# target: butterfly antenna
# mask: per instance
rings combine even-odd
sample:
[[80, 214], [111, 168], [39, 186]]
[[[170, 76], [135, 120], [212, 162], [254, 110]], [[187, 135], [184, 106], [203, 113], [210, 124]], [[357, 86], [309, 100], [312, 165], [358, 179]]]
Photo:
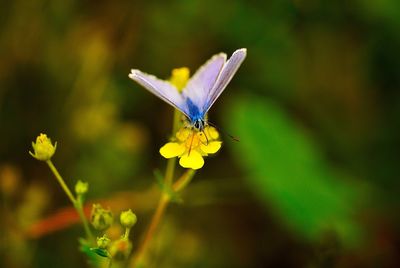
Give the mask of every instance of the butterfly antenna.
[[235, 137], [232, 135], [226, 132], [222, 129], [218, 127], [214, 124], [210, 122], [207, 122], [207, 124], [208, 124], [215, 128], [220, 132], [225, 135], [226, 135], [232, 139], [234, 141], [238, 142], [240, 141], [239, 138]]

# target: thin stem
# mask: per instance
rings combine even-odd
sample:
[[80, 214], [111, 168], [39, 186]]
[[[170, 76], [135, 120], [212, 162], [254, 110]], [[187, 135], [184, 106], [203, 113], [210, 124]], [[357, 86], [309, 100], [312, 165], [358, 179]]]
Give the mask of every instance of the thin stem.
[[75, 207], [78, 213], [83, 225], [87, 238], [92, 242], [95, 242], [94, 237], [89, 226], [87, 219], [84, 213], [82, 201], [81, 197], [78, 197], [78, 201], [76, 202]]
[[76, 210], [83, 224], [84, 229], [87, 237], [89, 240], [94, 241], [94, 238], [92, 233], [90, 229], [86, 218], [84, 214], [82, 203], [80, 198], [76, 199], [72, 193], [62, 177], [54, 165], [51, 161], [51, 160], [46, 161], [46, 162], [62, 188], [72, 203]]
[[[152, 218], [149, 228], [143, 241], [140, 247], [137, 252], [133, 262], [133, 267], [140, 266], [146, 256], [145, 254], [159, 224], [162, 218], [169, 203], [170, 199], [167, 193], [163, 193], [161, 197], [155, 212]], [[195, 170], [189, 169], [172, 185], [173, 191], [178, 192], [182, 190], [188, 185], [195, 174]], [[167, 180], [167, 175], [164, 179]], [[172, 171], [172, 176], [173, 174], [174, 168]], [[168, 172], [168, 166], [167, 169]]]
[[75, 207], [76, 202], [76, 198], [75, 198], [70, 190], [61, 176], [58, 171], [55, 167], [51, 161], [52, 160], [47, 160], [46, 162], [62, 188], [67, 195], [70, 200]]
[[181, 119], [182, 115], [181, 112], [176, 109], [174, 109], [173, 126], [172, 132], [174, 136], [176, 132], [177, 132], [181, 125]]
[[156, 210], [153, 216], [149, 227], [145, 237], [134, 258], [132, 267], [139, 267], [143, 261], [143, 260], [146, 256], [146, 252], [150, 243], [159, 224], [165, 212], [167, 206], [169, 202], [169, 198], [168, 195], [164, 194], [161, 197]]
[[172, 158], [167, 160], [167, 166], [165, 174], [164, 183], [167, 187], [171, 186], [174, 174], [176, 163], [176, 158]]
[[[162, 193], [158, 204], [155, 212], [152, 218], [148, 229], [144, 239], [135, 256], [133, 260], [133, 267], [139, 266], [140, 264], [146, 256], [147, 249], [162, 218], [164, 214], [170, 200], [168, 194]], [[175, 170], [176, 162], [176, 158], [168, 159], [164, 180], [164, 184], [169, 188], [172, 184]], [[181, 124], [180, 120], [181, 114], [178, 110], [174, 110], [173, 122], [172, 135], [175, 135], [179, 128]]]
[[[172, 158], [168, 160], [167, 165], [164, 182], [167, 187], [171, 185], [172, 183], [174, 172], [176, 164], [176, 158]], [[180, 120], [181, 114], [176, 108], [174, 111], [173, 123], [173, 127], [172, 132], [174, 136], [176, 132], [177, 132], [179, 128], [181, 123]]]
[[182, 191], [191, 181], [196, 172], [196, 171], [192, 169], [189, 169], [172, 185], [172, 189], [176, 192]]
[[130, 229], [131, 228], [126, 228], [125, 230], [124, 237], [127, 239], [129, 239]]
[[[160, 222], [165, 213], [167, 207], [170, 201], [170, 197], [169, 194], [164, 192], [161, 196], [159, 201], [155, 212], [152, 218], [148, 229], [144, 239], [137, 252], [133, 259], [133, 262], [131, 263], [131, 267], [139, 267], [145, 263], [146, 254], [151, 241], [152, 240]], [[180, 177], [180, 179], [173, 184], [173, 180], [176, 164], [177, 158], [173, 158], [168, 160], [164, 180], [164, 184], [168, 187], [172, 187], [173, 190], [177, 192], [182, 190], [186, 187], [193, 177], [196, 171], [189, 169], [185, 174]], [[181, 113], [175, 109], [174, 112], [173, 123], [173, 127], [172, 132], [174, 136], [181, 126]]]

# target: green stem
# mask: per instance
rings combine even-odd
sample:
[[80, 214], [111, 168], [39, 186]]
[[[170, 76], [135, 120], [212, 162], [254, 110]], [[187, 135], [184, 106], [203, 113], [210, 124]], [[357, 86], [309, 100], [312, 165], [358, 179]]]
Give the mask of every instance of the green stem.
[[[161, 220], [170, 201], [168, 193], [162, 193], [161, 197], [155, 212], [153, 216], [149, 227], [145, 237], [134, 258], [132, 267], [140, 267], [144, 262], [146, 255], [147, 250], [150, 243]], [[177, 192], [182, 190], [189, 184], [196, 172], [195, 170], [189, 169], [172, 185], [172, 189]], [[165, 184], [168, 178], [167, 174], [171, 175], [171, 179], [173, 177], [175, 166], [175, 161], [174, 165], [171, 169], [170, 174], [168, 172], [169, 165], [167, 165], [167, 169], [165, 179]]]
[[76, 202], [75, 207], [78, 213], [83, 225], [85, 232], [87, 238], [92, 242], [96, 241], [95, 240], [90, 228], [86, 217], [84, 213], [82, 201], [82, 197], [78, 197], [78, 201]]
[[46, 162], [62, 188], [67, 195], [70, 200], [75, 207], [76, 202], [76, 198], [75, 198], [70, 190], [61, 176], [58, 171], [55, 167], [51, 161], [52, 160], [47, 160]]
[[173, 185], [172, 188], [175, 192], [179, 192], [183, 190], [191, 181], [196, 172], [196, 171], [192, 169], [188, 169]]
[[[158, 204], [147, 231], [144, 239], [133, 259], [132, 267], [136, 267], [141, 265], [146, 255], [147, 250], [149, 245], [162, 218], [169, 203], [170, 199], [168, 193], [162, 193]], [[168, 187], [172, 185], [176, 164], [176, 158], [168, 159], [164, 180], [164, 184]], [[180, 119], [181, 115], [179, 111], [175, 109], [174, 111], [173, 122], [172, 135], [174, 135], [179, 129], [181, 125]]]
[[182, 115], [181, 112], [176, 109], [174, 109], [173, 126], [172, 132], [173, 134], [171, 135], [175, 135], [177, 131], [178, 131], [181, 126], [182, 123], [181, 120]]
[[81, 198], [76, 199], [72, 193], [62, 177], [54, 165], [51, 160], [45, 161], [56, 178], [62, 188], [72, 203], [76, 210], [82, 222], [86, 235], [89, 240], [93, 242], [94, 240], [93, 234], [92, 234], [90, 229], [86, 218], [84, 214], [82, 202]]
[[129, 239], [130, 229], [131, 228], [126, 228], [125, 231], [124, 237], [127, 239]]
[[151, 222], [147, 231], [144, 239], [136, 254], [133, 259], [133, 263], [132, 263], [131, 267], [140, 267], [145, 263], [145, 259], [148, 247], [162, 218], [165, 212], [167, 206], [169, 202], [169, 198], [167, 194], [163, 193], [161, 197], [155, 212], [153, 215]]
[[165, 186], [170, 187], [172, 183], [173, 178], [176, 164], [176, 158], [170, 158], [172, 159], [168, 159], [167, 164], [166, 172], [165, 173], [164, 182]]
[[[172, 158], [167, 161], [167, 166], [165, 174], [165, 178], [164, 182], [167, 187], [171, 186], [174, 174], [177, 158]], [[176, 133], [179, 129], [181, 125], [180, 118], [181, 117], [181, 113], [176, 109], [174, 110], [173, 123], [172, 135], [175, 135]]]

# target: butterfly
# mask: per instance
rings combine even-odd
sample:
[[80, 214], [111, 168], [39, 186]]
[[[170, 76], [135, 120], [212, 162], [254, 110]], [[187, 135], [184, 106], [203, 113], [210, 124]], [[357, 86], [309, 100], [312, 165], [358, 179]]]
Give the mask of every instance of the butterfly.
[[174, 107], [184, 114], [192, 127], [201, 133], [208, 124], [205, 117], [208, 111], [218, 98], [231, 80], [245, 58], [247, 53], [247, 49], [243, 48], [235, 51], [227, 61], [226, 53], [220, 53], [215, 55], [199, 68], [186, 84], [181, 93], [169, 82], [159, 79], [152, 75], [148, 74], [136, 69], [132, 69], [128, 77], [135, 81], [155, 95]]

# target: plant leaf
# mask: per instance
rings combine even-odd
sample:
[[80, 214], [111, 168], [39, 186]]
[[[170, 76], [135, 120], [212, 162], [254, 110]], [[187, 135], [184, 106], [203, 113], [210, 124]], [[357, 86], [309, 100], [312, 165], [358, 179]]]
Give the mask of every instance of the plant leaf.
[[273, 207], [283, 220], [298, 233], [310, 239], [315, 239], [323, 231], [334, 230], [346, 242], [354, 242], [359, 235], [359, 227], [354, 220], [355, 206], [359, 193], [351, 183], [335, 176], [335, 174], [327, 164], [318, 148], [312, 141], [309, 135], [294, 122], [278, 104], [255, 97], [239, 97], [230, 107], [230, 128], [240, 137], [241, 141], [232, 145], [237, 160], [247, 172], [247, 177], [253, 189], [266, 204]]

